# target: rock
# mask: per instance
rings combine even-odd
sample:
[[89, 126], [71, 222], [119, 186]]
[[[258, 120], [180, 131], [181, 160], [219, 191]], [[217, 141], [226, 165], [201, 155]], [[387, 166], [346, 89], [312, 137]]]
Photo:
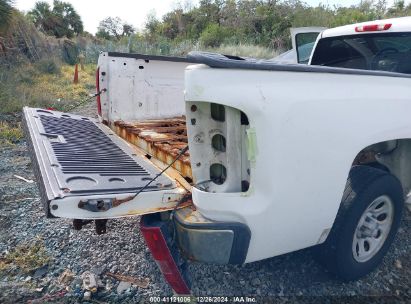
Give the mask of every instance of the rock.
[[127, 282], [121, 281], [118, 286], [117, 289], [117, 293], [120, 294], [122, 293], [131, 287], [131, 283], [129, 282]]
[[118, 271], [118, 266], [114, 265], [115, 266], [111, 267], [110, 272], [114, 273]]
[[74, 277], [74, 274], [68, 269], [67, 269], [59, 276], [58, 281], [59, 283], [63, 285], [67, 285], [71, 283]]
[[399, 269], [402, 269], [403, 268], [402, 263], [400, 260], [396, 260], [395, 263], [395, 267]]
[[87, 301], [91, 300], [91, 292], [89, 291], [85, 291], [83, 295], [83, 300]]
[[96, 292], [97, 290], [97, 284], [95, 274], [89, 271], [87, 271], [82, 274], [83, 284], [83, 289], [88, 290], [92, 292]]
[[252, 285], [254, 286], [258, 286], [262, 283], [261, 282], [259, 278], [254, 278], [251, 282]]
[[72, 281], [70, 286], [74, 289], [76, 288], [80, 288], [82, 284], [82, 279], [78, 278], [74, 278], [74, 280]]
[[36, 269], [36, 270], [33, 276], [34, 279], [37, 279], [42, 277], [47, 273], [48, 269], [48, 265], [45, 265], [41, 267]]
[[105, 289], [106, 291], [110, 291], [112, 288], [112, 282], [109, 280], [106, 281]]

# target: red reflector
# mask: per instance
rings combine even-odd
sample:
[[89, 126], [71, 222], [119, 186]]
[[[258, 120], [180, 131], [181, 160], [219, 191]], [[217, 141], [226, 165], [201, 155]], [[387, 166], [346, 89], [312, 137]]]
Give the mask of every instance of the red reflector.
[[387, 30], [391, 28], [392, 24], [376, 24], [372, 25], [369, 25], [357, 26], [355, 29], [356, 32], [367, 32], [382, 31]]
[[156, 261], [160, 269], [166, 280], [172, 288], [177, 294], [186, 295], [190, 294], [190, 291], [181, 274], [171, 254], [170, 250], [167, 245], [166, 241], [159, 227], [145, 226], [142, 219], [140, 225], [140, 230], [151, 252], [153, 257]]
[[[101, 104], [101, 100], [100, 95], [97, 95], [96, 98], [98, 114], [101, 116], [102, 115]], [[100, 93], [99, 76], [99, 68], [97, 68], [96, 73], [96, 93], [98, 94]]]

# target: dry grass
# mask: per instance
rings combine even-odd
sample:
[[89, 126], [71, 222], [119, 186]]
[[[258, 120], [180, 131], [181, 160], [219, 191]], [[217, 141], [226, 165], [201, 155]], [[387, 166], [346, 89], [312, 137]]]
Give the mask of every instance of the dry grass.
[[51, 107], [63, 111], [78, 103], [87, 99], [90, 93], [94, 93], [95, 87], [95, 64], [86, 64], [83, 72], [79, 67], [79, 84], [73, 84], [74, 72], [74, 66], [64, 65], [55, 69], [53, 68], [51, 73], [40, 72], [41, 68], [35, 65], [27, 64], [14, 70], [6, 71], [0, 71], [7, 75], [0, 78], [0, 112], [7, 113], [21, 111], [22, 107], [29, 106], [46, 108]]
[[12, 125], [12, 124], [6, 122], [0, 121], [0, 144], [4, 145], [5, 144], [12, 144], [16, 143], [22, 139], [24, 135], [22, 130], [20, 124], [16, 125]]
[[47, 254], [43, 242], [37, 239], [34, 243], [19, 245], [16, 247], [2, 258], [0, 258], [0, 272], [8, 271], [13, 270], [19, 270], [25, 273], [29, 273], [40, 267], [41, 267], [50, 262], [50, 258]]

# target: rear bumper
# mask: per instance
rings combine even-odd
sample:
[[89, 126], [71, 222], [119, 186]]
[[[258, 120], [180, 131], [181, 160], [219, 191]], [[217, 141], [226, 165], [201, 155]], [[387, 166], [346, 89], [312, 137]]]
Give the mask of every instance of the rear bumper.
[[145, 240], [153, 256], [166, 280], [177, 294], [189, 294], [190, 292], [187, 265], [182, 257], [191, 260], [199, 262], [219, 264], [243, 264], [246, 258], [251, 234], [249, 228], [245, 225], [241, 223], [227, 222], [212, 222], [202, 217], [198, 212], [194, 211], [189, 207], [187, 207], [176, 211], [172, 222], [168, 221], [162, 221], [159, 213], [155, 214], [150, 214], [142, 216], [140, 224], [140, 229]]
[[202, 217], [200, 213], [188, 207], [175, 211], [174, 222], [178, 246], [183, 256], [191, 260], [199, 262], [218, 264], [244, 264], [248, 251], [251, 234], [250, 229], [245, 224], [236, 222], [219, 222], [211, 221]]

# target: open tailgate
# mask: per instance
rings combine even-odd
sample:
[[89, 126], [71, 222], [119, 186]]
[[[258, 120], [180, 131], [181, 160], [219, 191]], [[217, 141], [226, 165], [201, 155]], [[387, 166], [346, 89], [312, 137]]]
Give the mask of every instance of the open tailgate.
[[54, 111], [24, 107], [24, 125], [35, 174], [47, 217], [62, 217], [80, 219], [101, 219], [144, 214], [173, 209], [183, 196], [186, 190], [177, 186], [176, 182], [163, 173], [143, 191], [136, 196], [134, 195], [140, 190], [161, 171], [134, 148], [98, 121], [90, 118]]

